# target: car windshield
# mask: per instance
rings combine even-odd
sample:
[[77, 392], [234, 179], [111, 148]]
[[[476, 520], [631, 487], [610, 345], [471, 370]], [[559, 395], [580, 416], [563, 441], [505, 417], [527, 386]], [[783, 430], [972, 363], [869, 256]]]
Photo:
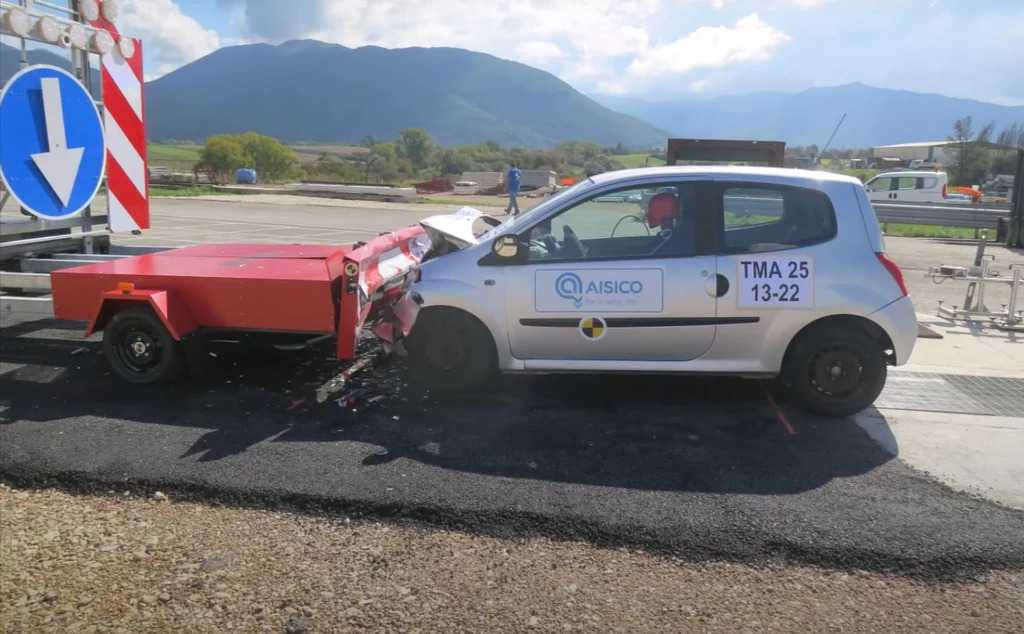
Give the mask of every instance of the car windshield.
[[517, 216], [511, 217], [503, 223], [480, 236], [477, 240], [481, 242], [489, 240], [508, 231], [517, 226], [523, 226], [530, 223], [533, 219], [542, 215], [548, 210], [563, 200], [590, 189], [595, 183], [589, 178], [560, 191]]

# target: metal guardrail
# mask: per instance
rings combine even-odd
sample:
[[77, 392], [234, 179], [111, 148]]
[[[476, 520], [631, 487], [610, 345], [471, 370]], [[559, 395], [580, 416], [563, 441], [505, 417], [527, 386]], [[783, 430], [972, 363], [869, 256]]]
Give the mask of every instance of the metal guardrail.
[[977, 205], [948, 203], [938, 204], [883, 203], [873, 201], [872, 206], [880, 224], [894, 223], [939, 226], [962, 227], [976, 229], [996, 229], [1000, 219], [1007, 221], [1010, 217], [1010, 207], [1001, 205]]
[[[1000, 218], [1009, 220], [1011, 209], [1008, 204], [977, 204], [952, 202], [944, 203], [904, 203], [875, 201], [871, 203], [878, 221], [882, 225], [890, 223], [959, 227], [975, 229], [996, 229]], [[741, 216], [759, 216], [778, 217], [782, 212], [782, 200], [760, 197], [735, 197], [725, 196], [726, 211]]]

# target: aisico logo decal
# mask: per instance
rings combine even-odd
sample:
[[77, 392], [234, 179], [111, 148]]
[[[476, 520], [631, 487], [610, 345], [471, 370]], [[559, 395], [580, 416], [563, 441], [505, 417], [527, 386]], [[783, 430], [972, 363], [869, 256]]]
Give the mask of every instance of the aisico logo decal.
[[583, 338], [590, 341], [597, 341], [603, 338], [607, 331], [607, 324], [601, 317], [588, 317], [581, 320], [579, 326], [579, 331]]
[[558, 276], [555, 280], [555, 290], [557, 295], [564, 299], [570, 300], [577, 309], [581, 308], [585, 298], [592, 296], [635, 296], [644, 292], [644, 286], [641, 281], [633, 279], [617, 279], [593, 280], [585, 285], [579, 274], [567, 272]]

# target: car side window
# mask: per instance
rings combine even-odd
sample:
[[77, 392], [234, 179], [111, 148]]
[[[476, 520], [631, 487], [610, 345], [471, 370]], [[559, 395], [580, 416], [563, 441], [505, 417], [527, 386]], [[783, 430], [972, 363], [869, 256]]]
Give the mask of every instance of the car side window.
[[720, 188], [722, 216], [719, 252], [731, 254], [753, 253], [791, 249], [827, 242], [836, 235], [836, 221], [834, 209], [828, 196], [822, 192], [806, 188], [783, 186], [759, 187], [725, 185]]
[[533, 226], [529, 233], [529, 261], [582, 260], [689, 256], [695, 253], [694, 217], [695, 213], [695, 186], [691, 183], [667, 183], [662, 185], [627, 188], [596, 194]]
[[885, 192], [890, 191], [893, 179], [890, 177], [883, 177], [874, 179], [868, 182], [865, 187], [868, 192]]
[[911, 190], [923, 188], [923, 178], [907, 177], [898, 178], [898, 190]]

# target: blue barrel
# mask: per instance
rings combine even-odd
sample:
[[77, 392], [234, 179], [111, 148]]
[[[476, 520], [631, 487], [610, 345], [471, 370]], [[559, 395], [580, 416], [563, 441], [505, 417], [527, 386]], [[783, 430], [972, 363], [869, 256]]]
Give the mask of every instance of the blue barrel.
[[257, 175], [255, 170], [250, 168], [241, 168], [236, 171], [236, 183], [241, 184], [255, 184], [257, 181]]

